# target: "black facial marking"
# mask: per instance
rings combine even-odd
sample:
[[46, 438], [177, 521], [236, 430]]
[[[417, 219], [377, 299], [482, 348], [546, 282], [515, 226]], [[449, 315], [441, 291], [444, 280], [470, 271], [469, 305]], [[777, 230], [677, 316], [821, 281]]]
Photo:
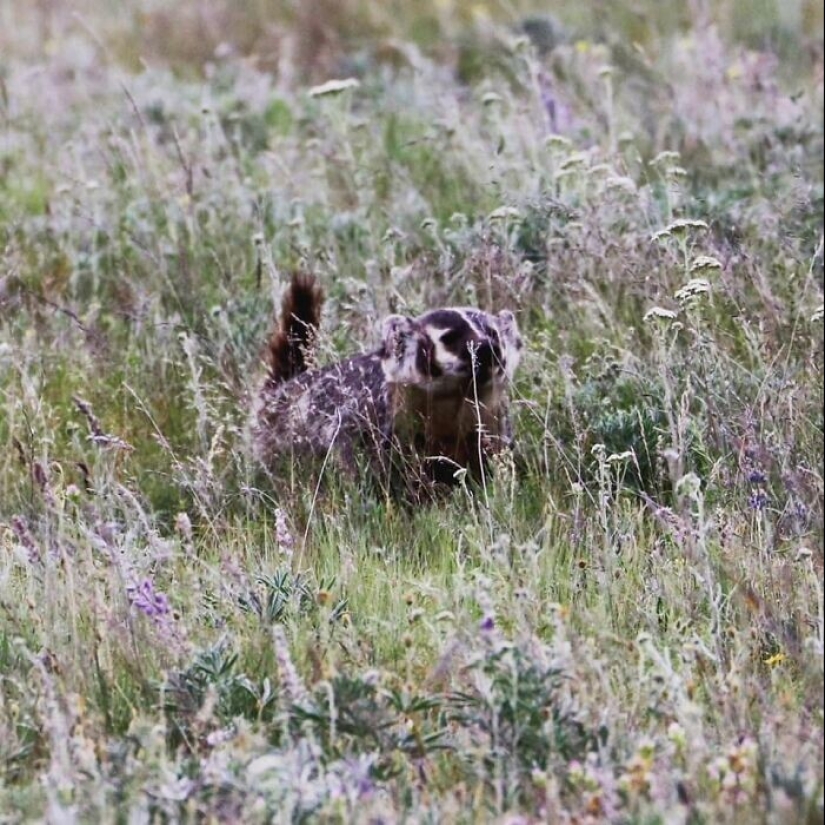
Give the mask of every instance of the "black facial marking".
[[420, 342], [416, 354], [416, 369], [420, 374], [428, 376], [432, 378], [438, 378], [444, 373], [436, 362], [434, 345], [429, 338], [423, 337]]
[[457, 328], [453, 328], [444, 333], [440, 338], [442, 345], [454, 353], [458, 353], [460, 350], [465, 337], [464, 330]]
[[486, 383], [490, 379], [494, 364], [494, 351], [492, 345], [488, 342], [483, 342], [474, 349], [473, 362], [477, 379], [481, 383]]
[[466, 321], [462, 318], [461, 314], [453, 310], [439, 309], [441, 310], [434, 310], [426, 314], [422, 319], [425, 323], [433, 326], [437, 328], [450, 329], [458, 328], [462, 326], [466, 326]]

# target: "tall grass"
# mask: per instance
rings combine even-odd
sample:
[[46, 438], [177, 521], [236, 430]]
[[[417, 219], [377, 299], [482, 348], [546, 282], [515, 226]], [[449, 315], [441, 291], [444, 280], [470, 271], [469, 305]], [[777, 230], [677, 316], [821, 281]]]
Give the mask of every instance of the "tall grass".
[[[816, 3], [562, 4], [553, 18], [536, 3], [250, 3], [106, 4], [0, 4], [0, 791], [2, 821], [555, 821], [814, 822], [823, 817], [823, 11]], [[287, 273], [298, 264], [318, 272], [328, 296], [319, 346], [324, 362], [373, 344], [378, 316], [450, 303], [515, 309], [529, 347], [512, 393], [518, 446], [479, 487], [465, 486], [432, 507], [413, 512], [335, 477], [318, 492], [299, 465], [287, 478], [266, 479], [251, 457], [246, 423], [262, 375], [261, 350]], [[336, 93], [324, 81], [355, 78]]]

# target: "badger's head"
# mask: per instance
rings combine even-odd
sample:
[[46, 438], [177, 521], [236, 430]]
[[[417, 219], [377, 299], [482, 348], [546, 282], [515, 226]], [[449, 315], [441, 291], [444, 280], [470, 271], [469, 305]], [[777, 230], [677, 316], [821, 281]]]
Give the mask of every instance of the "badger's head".
[[471, 308], [435, 309], [415, 318], [393, 315], [384, 320], [382, 339], [382, 365], [387, 383], [417, 386], [435, 394], [455, 392], [459, 386], [469, 395], [511, 380], [519, 361], [522, 342], [514, 315], [508, 311], [493, 315]]

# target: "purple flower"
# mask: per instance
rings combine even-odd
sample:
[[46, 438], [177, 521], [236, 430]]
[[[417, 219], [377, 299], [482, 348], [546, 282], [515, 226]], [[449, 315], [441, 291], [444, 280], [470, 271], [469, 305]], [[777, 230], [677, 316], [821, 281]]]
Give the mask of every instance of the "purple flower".
[[749, 497], [749, 507], [753, 510], [760, 511], [765, 509], [769, 502], [768, 494], [761, 490], [754, 490]]
[[288, 525], [286, 515], [282, 509], [278, 508], [275, 511], [276, 542], [282, 555], [291, 558], [294, 552], [295, 542]]
[[482, 632], [489, 632], [493, 630], [495, 626], [495, 621], [493, 615], [486, 615], [482, 620], [479, 627]]
[[170, 613], [170, 608], [167, 596], [163, 593], [155, 590], [153, 581], [147, 577], [141, 583], [128, 585], [126, 591], [131, 604], [147, 616], [156, 620]]
[[748, 479], [749, 483], [755, 485], [764, 484], [766, 480], [766, 477], [765, 473], [759, 470], [753, 470], [748, 474]]

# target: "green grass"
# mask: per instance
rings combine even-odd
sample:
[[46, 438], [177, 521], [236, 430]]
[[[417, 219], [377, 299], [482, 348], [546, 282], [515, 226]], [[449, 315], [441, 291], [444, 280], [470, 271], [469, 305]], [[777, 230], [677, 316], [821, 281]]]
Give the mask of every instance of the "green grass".
[[[285, 821], [816, 822], [823, 817], [823, 117], [821, 3], [713, 1], [696, 10], [652, 2], [560, 4], [553, 18], [538, 3], [206, 2], [108, 4], [85, 0], [71, 14], [58, 5], [0, 4], [0, 821]], [[453, 303], [516, 311], [528, 347], [512, 392], [518, 448], [485, 481], [418, 511], [374, 497], [347, 478], [328, 478], [318, 490], [300, 465], [267, 479], [251, 457], [247, 421], [262, 375], [261, 353], [287, 272], [298, 265], [316, 271], [328, 294], [319, 344], [323, 361], [373, 345], [381, 315]], [[311, 93], [324, 80], [353, 76], [360, 84], [335, 97]]]

